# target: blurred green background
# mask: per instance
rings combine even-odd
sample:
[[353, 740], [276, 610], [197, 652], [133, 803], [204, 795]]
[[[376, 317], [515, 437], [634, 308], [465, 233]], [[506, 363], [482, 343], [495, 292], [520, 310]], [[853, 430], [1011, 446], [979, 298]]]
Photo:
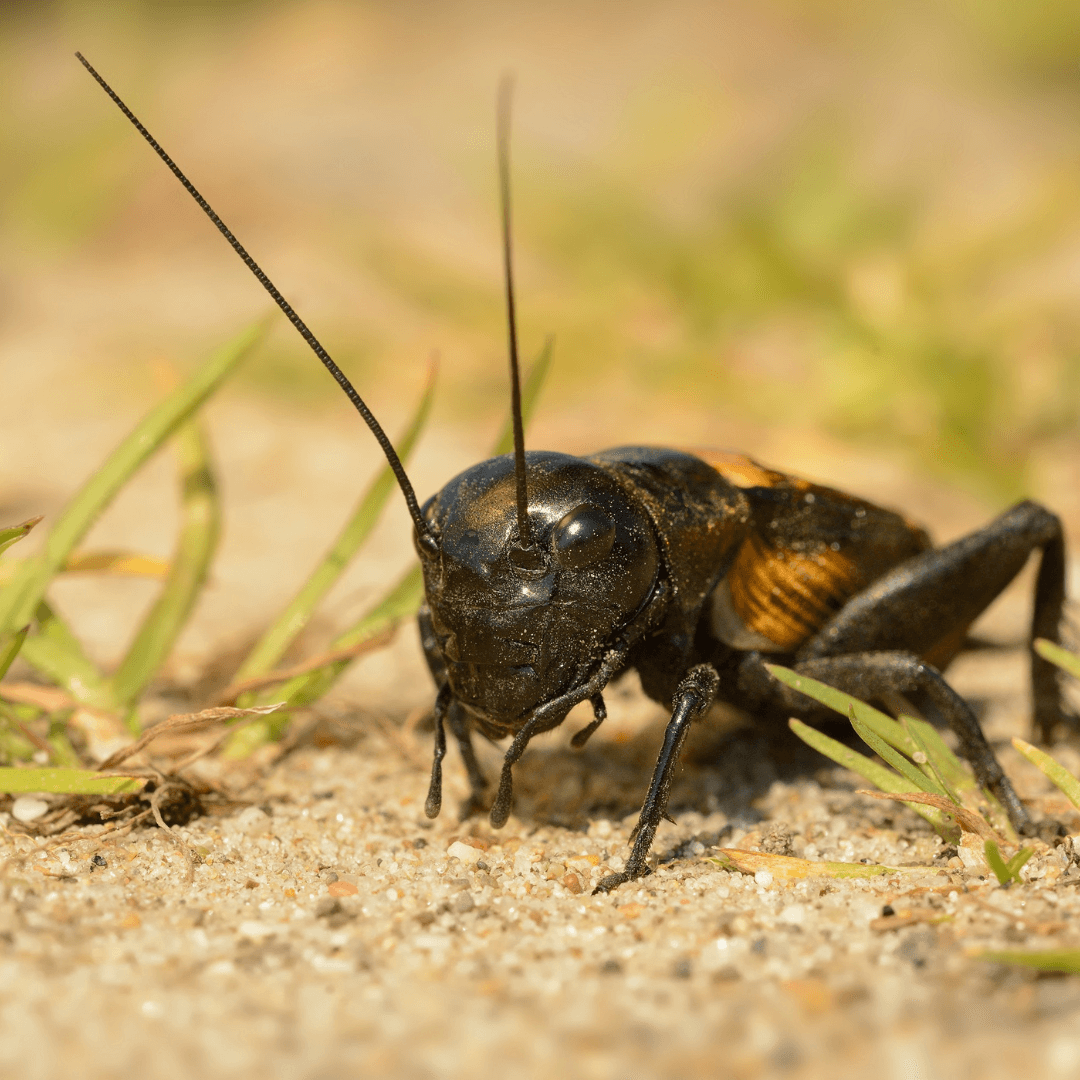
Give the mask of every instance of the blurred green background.
[[[520, 317], [526, 354], [556, 334], [555, 364], [532, 444], [577, 451], [633, 440], [735, 446], [768, 456], [781, 429], [787, 450], [878, 455], [964, 488], [991, 507], [1033, 493], [1075, 514], [1080, 467], [1080, 4], [976, 2], [478, 3], [203, 2], [7, 3], [0, 6], [0, 420], [34, 412], [58, 434], [88, 412], [133, 410], [156, 394], [148, 360], [199, 356], [266, 308], [265, 296], [71, 56], [81, 48], [199, 185], [392, 426], [414, 397], [428, 352], [439, 350], [445, 375], [436, 410], [442, 428], [496, 427], [506, 399], [494, 170], [494, 89], [500, 72], [513, 69], [518, 84], [514, 161]], [[337, 390], [285, 326], [229, 393], [320, 415], [343, 416]], [[27, 476], [41, 445], [5, 445], [0, 477]]]

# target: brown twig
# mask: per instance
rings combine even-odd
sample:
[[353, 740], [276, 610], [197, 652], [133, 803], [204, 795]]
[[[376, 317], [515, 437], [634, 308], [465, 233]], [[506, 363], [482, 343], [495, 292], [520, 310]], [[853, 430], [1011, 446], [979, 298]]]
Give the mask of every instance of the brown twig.
[[381, 648], [388, 644], [395, 636], [397, 628], [396, 624], [378, 634], [354, 645], [322, 653], [292, 667], [249, 678], [227, 686], [218, 696], [217, 701], [222, 704], [232, 703], [242, 694], [283, 682], [337, 662], [352, 659]]
[[1000, 846], [1007, 844], [980, 815], [965, 807], [956, 804], [943, 796], [921, 792], [889, 792], [873, 791], [862, 789], [855, 793], [885, 800], [920, 803], [932, 806], [952, 816], [960, 827], [962, 831], [979, 836], [985, 840], [992, 840]]
[[246, 718], [239, 723], [231, 726], [224, 732], [201, 748], [195, 751], [180, 762], [170, 767], [167, 776], [176, 776], [183, 770], [197, 761], [215, 751], [237, 732], [257, 718], [263, 712], [256, 712], [255, 714]]
[[206, 709], [197, 713], [175, 714], [151, 728], [139, 739], [115, 752], [97, 766], [98, 772], [114, 768], [119, 764], [138, 753], [160, 736], [173, 731], [198, 728], [229, 719], [270, 714], [282, 707], [283, 702], [268, 706], [260, 706], [244, 709], [229, 707], [218, 707]]
[[51, 713], [66, 708], [75, 707], [78, 703], [66, 692], [57, 688], [42, 686], [31, 682], [14, 681], [0, 683], [0, 697], [15, 703], [32, 705]]
[[202, 856], [170, 827], [165, 823], [160, 810], [161, 799], [165, 793], [172, 789], [183, 790], [183, 785], [175, 783], [166, 783], [155, 790], [151, 797], [151, 811], [157, 824], [165, 833], [169, 839], [177, 845], [187, 858], [188, 864], [188, 882], [194, 881], [194, 868], [202, 862]]

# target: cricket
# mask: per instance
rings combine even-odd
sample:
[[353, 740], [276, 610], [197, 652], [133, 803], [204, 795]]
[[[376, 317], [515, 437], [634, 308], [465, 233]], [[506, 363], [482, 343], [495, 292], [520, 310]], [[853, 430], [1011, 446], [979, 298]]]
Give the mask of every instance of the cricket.
[[[341, 387], [375, 436], [397, 480], [411, 518], [426, 594], [418, 616], [422, 646], [435, 684], [433, 765], [425, 809], [430, 818], [440, 814], [448, 728], [472, 786], [463, 813], [488, 809], [493, 827], [505, 825], [513, 805], [513, 770], [533, 738], [561, 725], [575, 706], [589, 701], [595, 718], [572, 738], [581, 747], [606, 718], [605, 688], [635, 670], [647, 695], [671, 711], [624, 869], [601, 879], [595, 891], [607, 892], [650, 873], [648, 858], [688, 730], [719, 699], [778, 729], [791, 717], [820, 722], [822, 706], [773, 679], [765, 666], [773, 661], [893, 712], [904, 701], [954, 734], [961, 753], [1022, 835], [1036, 829], [969, 706], [941, 674], [965, 645], [971, 625], [1038, 552], [1031, 638], [1059, 642], [1065, 593], [1065, 544], [1060, 518], [1037, 502], [1021, 501], [975, 532], [937, 548], [924, 529], [893, 510], [760, 464], [741, 454], [629, 445], [585, 456], [526, 449], [522, 416], [513, 270], [510, 158], [511, 82], [504, 80], [498, 92], [497, 135], [514, 453], [477, 463], [421, 504], [394, 448], [374, 415], [317, 338], [167, 153], [82, 54], [76, 56], [205, 212]], [[1044, 742], [1069, 721], [1056, 667], [1031, 651], [1032, 731]], [[474, 733], [494, 741], [510, 739], [493, 797], [472, 745]]]

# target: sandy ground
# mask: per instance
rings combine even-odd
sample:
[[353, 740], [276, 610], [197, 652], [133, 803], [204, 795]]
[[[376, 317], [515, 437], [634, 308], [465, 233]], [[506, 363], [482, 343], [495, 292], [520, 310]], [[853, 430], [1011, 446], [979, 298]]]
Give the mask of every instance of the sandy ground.
[[[77, 834], [46, 842], [7, 833], [0, 923], [0, 1060], [5, 1076], [203, 1076], [597, 1077], [773, 1076], [1006, 1077], [1024, 1070], [1049, 1078], [1080, 1075], [1080, 986], [1071, 978], [1023, 974], [972, 957], [979, 947], [1076, 946], [1080, 875], [1064, 847], [1038, 850], [1021, 887], [1001, 891], [978, 867], [968, 869], [913, 815], [853, 794], [848, 778], [794, 753], [778, 755], [759, 731], [718, 739], [706, 723], [697, 733], [673, 799], [678, 824], [661, 827], [656, 873], [607, 897], [589, 895], [600, 875], [619, 867], [660, 728], [625, 729], [579, 755], [560, 745], [531, 750], [519, 770], [517, 813], [504, 830], [422, 816], [427, 743], [379, 734], [351, 709], [336, 729], [352, 731], [353, 746], [306, 746], [254, 778], [238, 769], [217, 774], [245, 808], [198, 819], [169, 838], [151, 827], [116, 840]], [[867, 883], [813, 878], [790, 884], [723, 870], [711, 858], [717, 845], [827, 859], [920, 866]], [[615, 702], [615, 716], [633, 713], [633, 694]], [[451, 768], [450, 795], [464, 795], [462, 778]], [[1025, 796], [1039, 786], [1017, 770]]]
[[[913, 813], [854, 794], [855, 782], [780, 733], [716, 712], [694, 730], [649, 878], [598, 898], [590, 887], [621, 862], [662, 734], [663, 715], [628, 682], [610, 694], [611, 720], [581, 754], [567, 745], [577, 723], [537, 740], [517, 770], [515, 815], [501, 832], [454, 818], [465, 780], [451, 753], [443, 817], [424, 818], [430, 736], [407, 726], [432, 695], [411, 627], [391, 647], [364, 659], [309, 718], [306, 738], [243, 765], [203, 762], [202, 778], [222, 794], [171, 836], [152, 826], [102, 835], [100, 825], [55, 837], [27, 836], [0, 801], [0, 1076], [53, 1077], [559, 1077], [615, 1080], [662, 1077], [1080, 1078], [1080, 982], [1004, 968], [974, 955], [984, 947], [1080, 947], [1074, 846], [1039, 847], [1018, 888], [998, 889], [968, 850], [945, 851]], [[81, 46], [145, 102], [193, 172], [214, 178], [239, 230], [285, 276], [291, 297], [347, 347], [390, 430], [402, 421], [430, 347], [443, 348], [447, 381], [412, 473], [423, 496], [484, 455], [501, 421], [501, 327], [489, 177], [491, 86], [508, 61], [523, 74], [522, 154], [571, 171], [594, 155], [656, 190], [675, 216], [704, 196], [694, 185], [763, 151], [773, 129], [808, 120], [833, 97], [859, 102], [883, 171], [914, 145], [943, 177], [928, 234], [997, 215], [1014, 190], [1034, 188], [1023, 161], [1072, 153], [1048, 118], [996, 104], [990, 121], [944, 77], [904, 59], [936, 55], [897, 36], [903, 94], [885, 95], [891, 69], [823, 24], [812, 31], [749, 3], [708, 35], [678, 12], [612, 21], [566, 4], [557, 27], [536, 13], [482, 41], [488, 7], [421, 40], [410, 21], [361, 13], [349, 36], [346, 4], [293, 5], [255, 34], [212, 34], [209, 52], [150, 28], [127, 37], [72, 6], [68, 23], [13, 39], [17, 162], [34, 160], [28, 135], [78, 121], [119, 156], [59, 152], [56, 173], [32, 171], [7, 209], [0, 306], [0, 507], [4, 522], [56, 511], [155, 397], [152, 358], [190, 361], [266, 310], [264, 301], [120, 126], [114, 128], [68, 53]], [[257, 374], [207, 409], [226, 506], [226, 530], [210, 584], [145, 713], [151, 720], [192, 701], [289, 598], [378, 464], [353, 415], [309, 389], [299, 352], [279, 329]], [[987, 521], [993, 508], [958, 489], [914, 475], [901, 453], [859, 451], [788, 419], [775, 425], [715, 414], [691, 389], [677, 407], [655, 377], [623, 376], [621, 338], [592, 353], [590, 297], [566, 305], [524, 251], [533, 336], [570, 322], [531, 445], [582, 452], [633, 441], [739, 446], [765, 461], [901, 508], [946, 540]], [[1027, 573], [978, 630], [1001, 646], [961, 658], [949, 677], [975, 706], [1023, 797], [1079, 834], [1080, 823], [1007, 744], [1028, 730], [1024, 640], [1032, 577]], [[678, 130], [659, 165], [621, 127], [639, 88], [686, 69], [732, 87], [728, 135], [707, 144]], [[155, 591], [152, 582], [69, 578], [51, 595], [102, 665], [114, 664]], [[174, 466], [166, 453], [150, 464], [86, 539], [90, 549], [128, 548], [168, 557], [176, 524]], [[298, 647], [309, 656], [366, 608], [411, 559], [403, 510], [395, 506]], [[493, 298], [482, 314], [439, 296], [391, 295], [369, 268], [394, 250], [376, 226], [397, 243], [467, 267]], [[713, 859], [721, 846], [902, 867], [874, 881], [772, 880], [722, 869]], [[1073, 437], [1041, 447], [1032, 489], [1080, 536], [1080, 460]], [[91, 186], [102, 226], [50, 232], [57, 207], [79, 218], [81, 184]], [[1073, 288], [1075, 259], [1020, 283], [1038, 297]], [[670, 332], [644, 301], [627, 340]], [[1020, 161], [988, 194], [986, 161]], [[1063, 97], [1054, 116], [1071, 133], [1073, 112]]]
[[[504, 830], [455, 819], [465, 780], [452, 754], [444, 815], [432, 824], [423, 815], [430, 737], [405, 725], [431, 694], [411, 626], [388, 649], [365, 659], [311, 718], [312, 730], [287, 754], [232, 766], [209, 759], [201, 776], [227, 796], [170, 838], [154, 827], [111, 838], [97, 826], [51, 838], [25, 836], [4, 810], [0, 955], [0, 1073], [31, 1078], [65, 1075], [504, 1077], [863, 1076], [872, 1070], [900, 1077], [1080, 1076], [1080, 987], [1075, 980], [1009, 970], [974, 957], [980, 947], [1078, 946], [1079, 878], [1068, 847], [1039, 848], [1020, 887], [1001, 891], [970, 851], [949, 852], [913, 813], [854, 794], [857, 783], [790, 739], [716, 711], [694, 731], [672, 799], [677, 824], [660, 827], [656, 873], [607, 897], [590, 895], [599, 876], [619, 867], [662, 733], [663, 715], [628, 681], [610, 695], [612, 718], [582, 753], [567, 746], [576, 724], [538, 740], [517, 769], [515, 814]], [[347, 429], [308, 419], [260, 427], [227, 410], [216, 441], [238, 507], [210, 589], [150, 714], [176, 708], [176, 688], [231, 652], [295, 583], [287, 575], [261, 576], [305, 544], [339, 495], [318, 462], [335, 452]], [[1026, 731], [1027, 692], [1022, 640], [1031, 582], [1027, 574], [979, 629], [1002, 646], [960, 658], [952, 681], [977, 707], [1022, 795], [1078, 832], [1080, 823], [1006, 745], [1009, 735]], [[57, 601], [107, 662], [153, 589], [72, 579], [57, 589]], [[718, 847], [789, 853], [817, 860], [869, 861], [906, 868], [875, 881], [777, 881], [726, 870], [712, 861]], [[976, 523], [978, 505], [900, 474], [886, 491], [887, 465], [848, 457], [831, 465], [878, 481], [877, 497], [918, 510], [945, 535]], [[313, 641], [371, 598], [404, 558], [400, 521], [389, 522]], [[93, 546], [119, 538], [152, 549], [161, 520], [138, 511], [138, 490], [102, 523]], [[299, 439], [298, 483], [264, 483], [260, 455], [281, 462]], [[446, 461], [470, 447], [447, 439]], [[483, 760], [493, 773], [499, 752], [487, 746]]]

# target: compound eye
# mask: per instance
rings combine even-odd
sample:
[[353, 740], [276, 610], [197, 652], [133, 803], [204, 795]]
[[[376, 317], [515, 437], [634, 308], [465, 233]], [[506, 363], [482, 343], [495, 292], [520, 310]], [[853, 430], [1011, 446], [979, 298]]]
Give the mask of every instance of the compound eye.
[[559, 522], [554, 531], [553, 540], [555, 557], [562, 568], [577, 569], [594, 564], [602, 559], [611, 551], [615, 536], [615, 522], [603, 509], [591, 504], [582, 504], [566, 514]]

